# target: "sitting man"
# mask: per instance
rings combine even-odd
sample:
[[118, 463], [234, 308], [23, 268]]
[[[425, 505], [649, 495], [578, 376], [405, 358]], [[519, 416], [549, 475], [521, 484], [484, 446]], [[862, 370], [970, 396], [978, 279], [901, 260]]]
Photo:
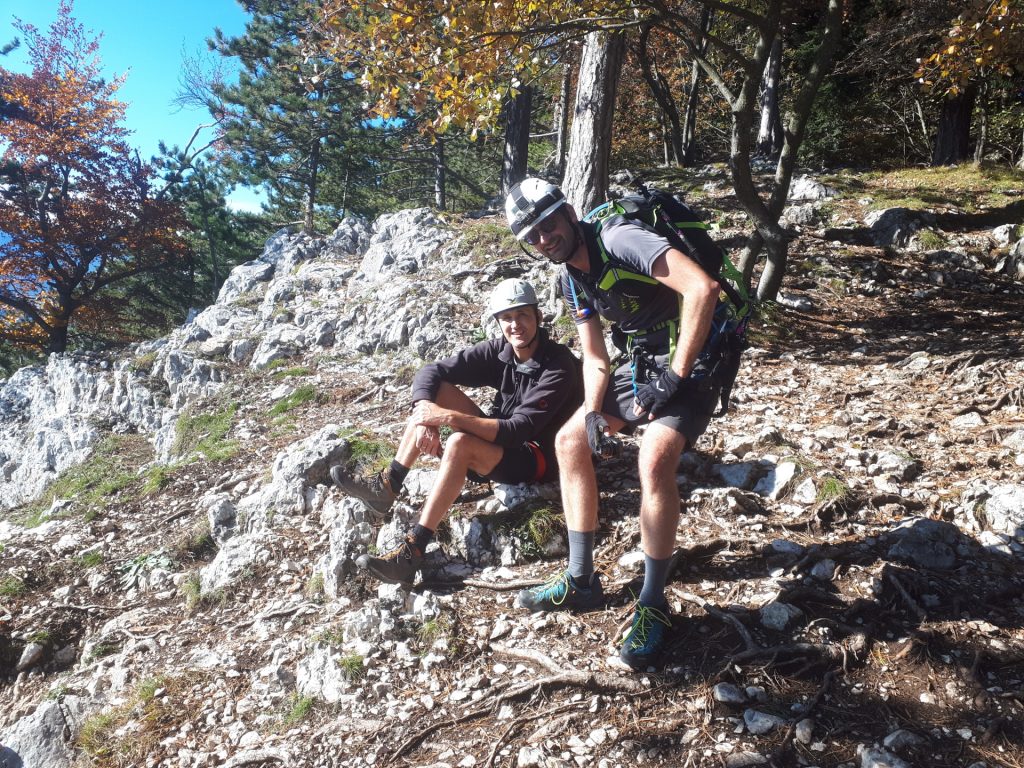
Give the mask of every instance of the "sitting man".
[[[704, 271], [692, 254], [682, 252], [653, 229], [621, 217], [611, 220], [601, 229], [581, 221], [558, 187], [537, 178], [527, 178], [511, 190], [505, 205], [511, 232], [561, 268], [562, 294], [573, 315], [581, 344], [585, 395], [582, 407], [569, 419], [557, 437], [557, 455], [561, 470], [561, 491], [569, 538], [569, 568], [541, 587], [520, 593], [519, 604], [530, 610], [590, 610], [604, 604], [601, 584], [593, 564], [593, 545], [598, 522], [598, 479], [593, 461], [616, 453], [618, 442], [610, 436], [626, 427], [649, 424], [640, 443], [638, 462], [641, 495], [640, 531], [646, 571], [631, 629], [620, 650], [622, 660], [636, 670], [659, 662], [671, 628], [665, 588], [681, 512], [676, 476], [680, 454], [706, 430], [719, 392], [702, 390], [688, 382], [709, 334], [720, 291], [719, 282]], [[612, 371], [601, 319], [610, 320], [631, 354], [631, 361]]]
[[[331, 479], [345, 492], [362, 500], [381, 519], [385, 518], [414, 462], [424, 453], [441, 459], [435, 483], [412, 531], [398, 548], [380, 557], [361, 556], [356, 563], [382, 582], [411, 585], [422, 563], [424, 550], [459, 494], [468, 476], [504, 483], [552, 481], [557, 475], [553, 439], [561, 426], [583, 400], [579, 361], [567, 347], [548, 339], [533, 286], [520, 279], [506, 279], [494, 289], [487, 309], [498, 322], [503, 337], [478, 343], [449, 358], [424, 366], [413, 381], [413, 408], [396, 455], [387, 470], [367, 480], [353, 477], [341, 465], [331, 468]], [[459, 387], [492, 387], [497, 391], [488, 413], [483, 412]], [[440, 427], [453, 430], [442, 451]]]

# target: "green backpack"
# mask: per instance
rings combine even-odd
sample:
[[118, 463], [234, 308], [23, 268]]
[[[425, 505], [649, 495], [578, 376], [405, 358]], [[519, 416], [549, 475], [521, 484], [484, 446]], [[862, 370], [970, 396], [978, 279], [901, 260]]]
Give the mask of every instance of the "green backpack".
[[[720, 407], [711, 415], [718, 417], [727, 413], [733, 385], [738, 372], [743, 352], [749, 345], [746, 336], [752, 305], [741, 275], [724, 252], [708, 234], [710, 228], [693, 209], [669, 193], [640, 184], [639, 193], [608, 201], [588, 213], [582, 220], [594, 224], [601, 257], [606, 267], [610, 261], [600, 237], [602, 227], [615, 217], [641, 222], [661, 235], [674, 247], [693, 259], [708, 274], [718, 280], [722, 293], [715, 312], [709, 337], [693, 368], [689, 380], [699, 389], [720, 389]], [[622, 266], [606, 271], [612, 280], [628, 279], [650, 281], [648, 276], [635, 274]]]

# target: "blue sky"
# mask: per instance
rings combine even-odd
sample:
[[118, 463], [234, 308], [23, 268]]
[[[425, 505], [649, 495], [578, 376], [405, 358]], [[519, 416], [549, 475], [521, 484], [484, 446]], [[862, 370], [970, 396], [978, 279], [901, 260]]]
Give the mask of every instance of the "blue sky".
[[[102, 34], [99, 51], [105, 74], [110, 77], [123, 74], [127, 76], [117, 96], [128, 104], [125, 126], [134, 132], [130, 140], [146, 158], [157, 153], [158, 141], [183, 146], [187, 143], [196, 127], [210, 119], [204, 110], [183, 111], [171, 103], [180, 89], [179, 78], [183, 57], [208, 56], [205, 41], [217, 26], [230, 36], [243, 33], [247, 15], [235, 0], [74, 0], [73, 15], [91, 33]], [[45, 34], [57, 15], [59, 0], [0, 0], [0, 45], [18, 36], [12, 22], [17, 18], [36, 26]], [[2, 66], [15, 71], [28, 71], [23, 40], [22, 47], [0, 60]], [[236, 207], [253, 208], [258, 196], [247, 190], [238, 190], [231, 198]]]

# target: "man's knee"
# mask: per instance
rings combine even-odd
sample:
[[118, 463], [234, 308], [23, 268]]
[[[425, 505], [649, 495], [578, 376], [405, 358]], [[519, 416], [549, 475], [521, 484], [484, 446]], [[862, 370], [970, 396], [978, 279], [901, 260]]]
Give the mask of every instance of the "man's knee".
[[[638, 471], [642, 485], [646, 487], [665, 481], [667, 477], [675, 478], [681, 454], [687, 443], [683, 436], [674, 433], [661, 439], [646, 440], [640, 449], [638, 464]], [[647, 437], [652, 438], [658, 438], [649, 431]]]
[[561, 463], [566, 459], [580, 453], [585, 452], [589, 453], [589, 449], [581, 420], [574, 415], [561, 428], [557, 434], [555, 442], [556, 453]]
[[463, 432], [453, 432], [448, 438], [445, 444], [444, 451], [445, 456], [449, 455], [453, 458], [468, 458], [473, 452], [474, 447], [478, 444], [479, 439]]

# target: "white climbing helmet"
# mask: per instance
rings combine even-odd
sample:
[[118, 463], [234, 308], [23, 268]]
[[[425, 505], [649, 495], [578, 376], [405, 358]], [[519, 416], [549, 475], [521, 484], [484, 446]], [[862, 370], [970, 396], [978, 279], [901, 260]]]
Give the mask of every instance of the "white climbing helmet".
[[525, 280], [514, 278], [509, 278], [499, 283], [492, 292], [488, 304], [488, 311], [493, 317], [508, 310], [530, 305], [537, 306], [538, 300], [533, 286]]
[[516, 239], [521, 240], [527, 237], [535, 225], [557, 210], [567, 202], [560, 188], [539, 178], [529, 177], [512, 187], [505, 203], [505, 210], [509, 226]]

